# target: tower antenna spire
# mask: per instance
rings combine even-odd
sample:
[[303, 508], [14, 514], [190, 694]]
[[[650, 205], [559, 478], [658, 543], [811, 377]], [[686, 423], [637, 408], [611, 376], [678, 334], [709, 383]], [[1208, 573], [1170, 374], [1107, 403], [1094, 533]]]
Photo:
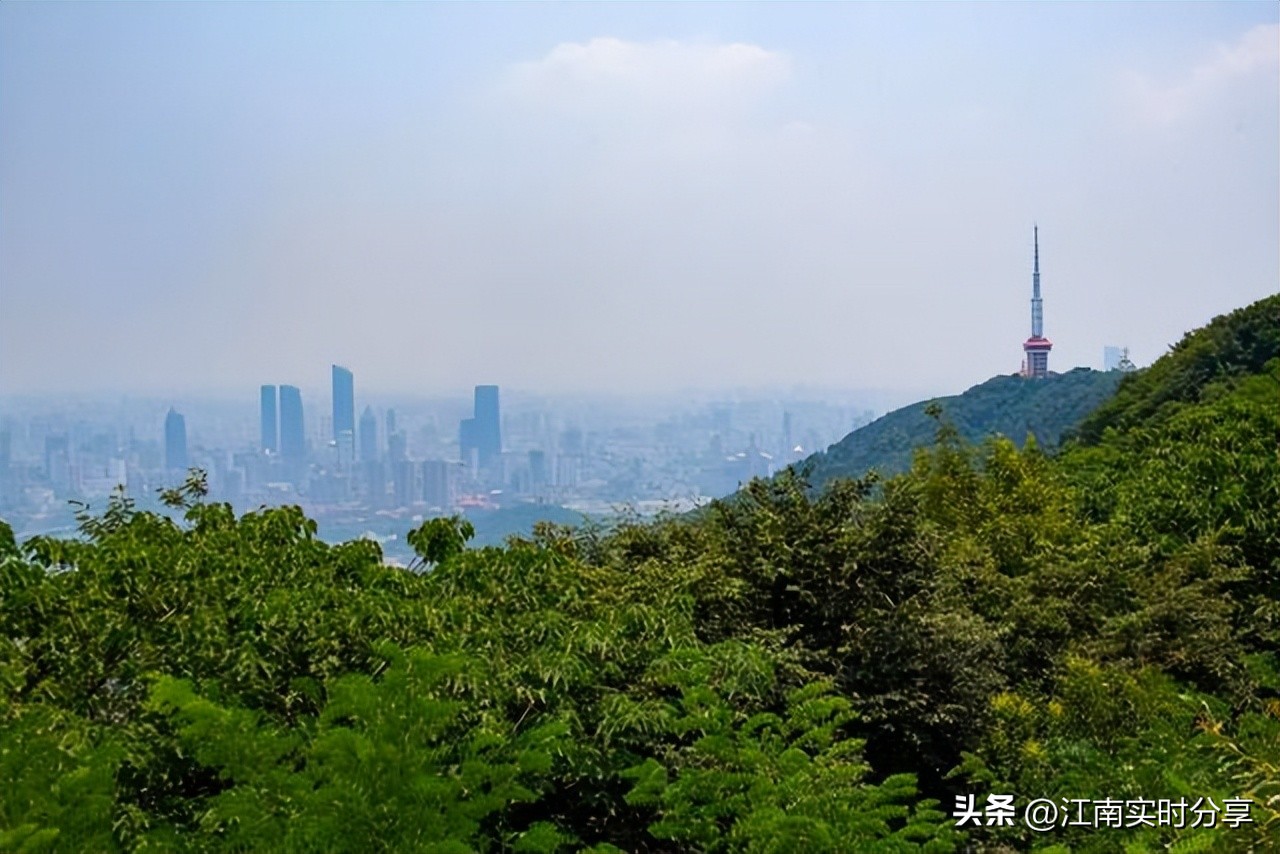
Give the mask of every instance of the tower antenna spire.
[[1025, 375], [1033, 377], [1045, 377], [1048, 373], [1048, 354], [1052, 347], [1052, 343], [1043, 337], [1043, 303], [1041, 295], [1038, 241], [1038, 224], [1033, 223], [1033, 293], [1031, 301], [1031, 337], [1022, 345], [1026, 358], [1023, 369]]
[[1033, 271], [1033, 293], [1031, 305], [1031, 317], [1032, 323], [1031, 338], [1043, 338], [1043, 308], [1041, 294], [1038, 243], [1038, 225], [1033, 225], [1034, 260]]

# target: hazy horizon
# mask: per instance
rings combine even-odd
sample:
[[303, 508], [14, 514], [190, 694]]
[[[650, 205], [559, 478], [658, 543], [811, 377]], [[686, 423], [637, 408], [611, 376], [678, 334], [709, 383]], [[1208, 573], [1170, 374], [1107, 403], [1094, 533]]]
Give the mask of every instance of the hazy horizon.
[[1136, 363], [1149, 364], [1190, 329], [1277, 290], [1280, 273], [1280, 8], [1273, 4], [854, 4], [840, 5], [138, 4], [6, 4], [0, 16], [0, 394], [251, 395], [261, 382], [325, 390], [331, 362], [354, 371], [357, 396], [450, 395], [482, 382], [537, 394], [670, 394], [682, 389], [863, 388], [953, 395], [991, 376], [1016, 372], [1029, 325], [1032, 223], [1039, 225], [1050, 368], [1099, 367], [1103, 345], [1129, 345]]

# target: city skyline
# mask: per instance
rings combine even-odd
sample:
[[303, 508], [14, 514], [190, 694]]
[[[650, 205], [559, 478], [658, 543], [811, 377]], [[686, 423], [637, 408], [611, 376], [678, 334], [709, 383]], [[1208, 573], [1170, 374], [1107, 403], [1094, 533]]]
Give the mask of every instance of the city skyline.
[[[1053, 267], [1054, 361], [1059, 370], [1093, 364], [1104, 344], [1125, 341], [1135, 362], [1147, 365], [1191, 327], [1273, 291], [1280, 272], [1278, 8], [1273, 4], [1159, 5], [686, 5], [552, 6], [143, 4], [0, 4], [0, 187], [7, 213], [0, 225], [0, 395], [79, 392], [224, 394], [275, 377], [304, 378], [316, 363], [349, 364], [377, 395], [460, 387], [467, 376], [553, 393], [811, 385], [953, 391], [1010, 369], [1008, 342], [1025, 328], [1025, 227], [1038, 220]], [[901, 346], [905, 338], [931, 341], [937, 349]]]
[[[73, 412], [31, 401], [6, 410], [0, 422], [0, 510], [25, 534], [66, 531], [75, 524], [70, 502], [97, 502], [121, 486], [144, 507], [158, 507], [158, 491], [178, 485], [192, 468], [204, 471], [210, 500], [229, 503], [240, 513], [265, 505], [299, 504], [320, 521], [325, 538], [361, 535], [379, 539], [391, 560], [410, 560], [400, 528], [424, 514], [480, 513], [482, 535], [493, 540], [528, 527], [531, 515], [565, 521], [580, 513], [611, 514], [624, 504], [646, 513], [696, 506], [754, 476], [767, 476], [870, 419], [872, 411], [791, 398], [717, 402], [675, 398], [659, 407], [598, 403], [584, 408], [564, 399], [517, 397], [514, 411], [500, 407], [501, 388], [491, 384], [474, 385], [465, 413], [454, 403], [425, 409], [411, 404], [406, 413], [360, 394], [363, 408], [356, 435], [339, 431], [359, 447], [358, 460], [348, 458], [346, 444], [333, 438], [333, 421], [308, 410], [332, 411], [334, 401], [317, 395], [309, 400], [296, 386], [263, 384], [236, 405], [168, 405], [161, 426], [146, 414], [153, 404], [120, 400], [106, 406], [81, 403]], [[344, 411], [348, 388], [354, 393], [355, 372], [344, 369], [332, 391]]]

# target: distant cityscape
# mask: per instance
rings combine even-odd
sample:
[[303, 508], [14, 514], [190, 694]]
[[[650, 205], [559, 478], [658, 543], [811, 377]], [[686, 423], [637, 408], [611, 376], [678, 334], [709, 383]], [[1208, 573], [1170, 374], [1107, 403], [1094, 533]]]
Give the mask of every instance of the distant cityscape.
[[192, 467], [206, 471], [212, 500], [226, 501], [242, 512], [263, 505], [300, 504], [318, 520], [327, 539], [371, 536], [385, 543], [389, 555], [404, 555], [403, 534], [419, 519], [458, 511], [479, 517], [520, 508], [554, 518], [609, 515], [625, 506], [641, 514], [687, 510], [826, 447], [897, 401], [881, 393], [851, 393], [835, 404], [829, 395], [733, 396], [643, 401], [518, 395], [509, 404], [497, 385], [476, 385], [471, 399], [381, 400], [358, 398], [355, 373], [343, 366], [333, 365], [328, 401], [290, 384], [264, 384], [258, 389], [256, 419], [250, 394], [241, 402], [131, 400], [63, 403], [38, 399], [8, 400], [0, 427], [0, 515], [22, 535], [66, 530], [74, 524], [72, 500], [98, 507], [119, 484], [142, 506], [154, 506], [156, 491], [180, 483]]
[[[402, 536], [417, 522], [436, 515], [467, 513], [490, 542], [526, 529], [538, 518], [562, 521], [612, 516], [625, 508], [640, 515], [686, 511], [821, 451], [902, 400], [865, 392], [836, 395], [731, 395], [701, 400], [685, 395], [665, 400], [554, 399], [525, 395], [506, 407], [498, 384], [476, 385], [470, 400], [365, 400], [357, 421], [356, 374], [336, 363], [330, 367], [329, 408], [306, 403], [301, 386], [265, 383], [258, 390], [257, 429], [249, 413], [251, 392], [238, 405], [191, 401], [189, 410], [168, 404], [161, 431], [155, 429], [156, 403], [147, 401], [54, 404], [38, 400], [8, 402], [0, 429], [0, 513], [22, 536], [71, 530], [75, 503], [99, 502], [120, 486], [143, 507], [155, 507], [157, 491], [180, 484], [192, 468], [205, 471], [212, 499], [242, 510], [297, 503], [319, 522], [325, 539], [375, 538], [392, 560], [411, 558]], [[1038, 232], [1034, 228], [1031, 326], [1020, 374], [1031, 379], [1047, 377], [1051, 343], [1044, 335]], [[1106, 346], [1103, 370], [1133, 371], [1126, 347]]]
[[[766, 476], [829, 445], [910, 397], [882, 391], [681, 396], [646, 400], [516, 394], [509, 403], [497, 385], [477, 385], [470, 398], [359, 398], [353, 371], [333, 365], [328, 402], [291, 384], [266, 384], [258, 389], [256, 418], [250, 392], [242, 402], [192, 399], [173, 403], [137, 398], [56, 401], [51, 398], [6, 399], [0, 429], [0, 515], [21, 535], [69, 531], [74, 525], [74, 500], [98, 509], [119, 484], [141, 507], [156, 507], [156, 491], [179, 484], [192, 467], [207, 472], [211, 498], [244, 512], [263, 505], [301, 504], [319, 523], [326, 540], [370, 535], [382, 542], [389, 557], [407, 559], [404, 533], [421, 518], [460, 512], [481, 520], [520, 511], [519, 519], [603, 517], [627, 508], [637, 513], [680, 512], [730, 493], [751, 477]], [[1124, 348], [1107, 346], [1102, 359], [1106, 370], [1132, 370]], [[501, 524], [494, 537], [507, 532], [515, 522]]]

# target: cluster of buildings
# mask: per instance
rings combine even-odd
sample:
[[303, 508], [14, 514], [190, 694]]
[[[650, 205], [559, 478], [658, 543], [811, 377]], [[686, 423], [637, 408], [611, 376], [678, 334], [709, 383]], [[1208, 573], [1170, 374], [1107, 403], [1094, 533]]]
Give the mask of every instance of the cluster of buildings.
[[[396, 410], [388, 407], [380, 417], [367, 405], [357, 421], [354, 375], [346, 366], [331, 366], [331, 416], [328, 442], [320, 447], [308, 447], [302, 394], [295, 385], [262, 385], [259, 391], [259, 441], [255, 452], [235, 454], [234, 467], [244, 472], [246, 491], [263, 499], [296, 495], [318, 505], [359, 504], [375, 511], [406, 507], [444, 513], [463, 503], [482, 501], [485, 489], [498, 488], [503, 480], [499, 387], [486, 384], [475, 388], [475, 415], [460, 423], [460, 458], [410, 458], [408, 438], [398, 423]], [[166, 460], [171, 437], [166, 430]], [[185, 441], [175, 434], [174, 443]]]
[[[872, 417], [872, 410], [795, 397], [700, 401], [681, 395], [656, 408], [649, 402], [579, 403], [518, 398], [515, 413], [504, 412], [498, 385], [475, 385], [471, 400], [401, 401], [408, 411], [366, 405], [358, 411], [354, 374], [344, 366], [332, 365], [328, 409], [306, 406], [298, 385], [261, 385], [255, 426], [238, 403], [234, 415], [217, 413], [192, 401], [198, 433], [189, 442], [187, 414], [168, 407], [160, 437], [155, 430], [156, 410], [139, 406], [128, 411], [78, 410], [73, 402], [56, 414], [36, 408], [23, 423], [9, 408], [0, 427], [0, 517], [33, 520], [68, 517], [67, 499], [98, 499], [122, 484], [139, 500], [180, 481], [192, 467], [207, 471], [212, 497], [243, 508], [299, 502], [318, 518], [349, 518], [364, 524], [377, 514], [402, 527], [404, 517], [504, 507], [522, 503], [552, 504], [592, 513], [606, 513], [620, 505], [702, 500], [728, 494], [750, 478], [767, 476], [838, 439]], [[1045, 337], [1037, 227], [1033, 231], [1031, 334], [1023, 343], [1022, 375], [1032, 378], [1048, 377], [1052, 342]], [[1126, 349], [1106, 347], [1105, 370], [1133, 370]]]
[[729, 492], [751, 477], [766, 476], [837, 439], [872, 416], [869, 408], [804, 397], [691, 397], [686, 394], [653, 400], [517, 395], [513, 410], [496, 385], [475, 386], [469, 400], [452, 397], [360, 401], [351, 370], [333, 365], [329, 398], [286, 383], [259, 386], [254, 418], [243, 403], [193, 399], [175, 407], [152, 400], [36, 401], [7, 408], [0, 422], [0, 514], [22, 534], [65, 531], [73, 522], [67, 499], [88, 501], [95, 507], [120, 484], [144, 507], [159, 490], [180, 483], [192, 467], [206, 471], [212, 500], [229, 502], [240, 512], [262, 505], [300, 504], [328, 531], [342, 537], [407, 530], [406, 520], [449, 512], [483, 513], [525, 504], [554, 505], [576, 512], [605, 515], [624, 505], [642, 510], [680, 509]]

